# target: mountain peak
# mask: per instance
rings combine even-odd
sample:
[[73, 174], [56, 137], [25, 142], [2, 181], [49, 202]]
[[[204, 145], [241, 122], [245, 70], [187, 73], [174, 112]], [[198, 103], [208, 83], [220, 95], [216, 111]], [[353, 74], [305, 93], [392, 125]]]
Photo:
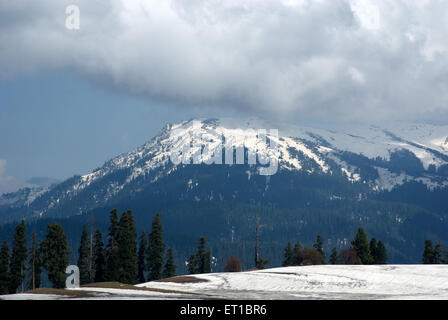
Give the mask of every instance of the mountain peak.
[[[77, 176], [38, 192], [34, 192], [32, 197], [17, 197], [13, 199], [23, 199], [23, 205], [32, 206], [34, 212], [41, 214], [54, 210], [63, 204], [75, 201], [84, 194], [89, 195], [89, 199], [79, 206], [79, 212], [103, 205], [120, 196], [134, 196], [146, 190], [159, 181], [188, 170], [199, 174], [200, 170], [238, 172], [239, 168], [244, 168], [242, 172], [250, 182], [260, 168], [270, 164], [269, 160], [276, 159], [278, 168], [272, 172], [283, 177], [301, 175], [345, 180], [349, 185], [360, 185], [364, 193], [389, 192], [406, 183], [420, 183], [430, 190], [448, 187], [448, 151], [446, 144], [448, 128], [427, 125], [411, 126], [402, 125], [391, 128], [382, 128], [375, 126], [354, 125], [329, 129], [315, 128], [285, 124], [276, 125], [262, 119], [196, 118], [173, 124], [166, 124], [158, 134], [142, 146], [109, 160], [101, 167], [88, 174]], [[226, 158], [227, 147], [246, 150], [242, 157]], [[173, 161], [173, 152], [180, 151], [189, 161]], [[249, 154], [256, 155], [255, 162], [250, 163]], [[216, 166], [208, 166], [212, 162]], [[198, 164], [208, 164], [202, 167]]]

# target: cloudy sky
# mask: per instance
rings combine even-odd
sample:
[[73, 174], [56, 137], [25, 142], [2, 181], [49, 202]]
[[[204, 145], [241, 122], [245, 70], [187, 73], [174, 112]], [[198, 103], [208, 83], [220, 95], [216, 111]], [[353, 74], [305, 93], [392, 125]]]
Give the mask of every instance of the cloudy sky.
[[[14, 189], [33, 176], [63, 179], [76, 173], [86, 173], [113, 156], [138, 146], [153, 136], [165, 123], [201, 116], [254, 116], [300, 123], [365, 122], [382, 122], [388, 120], [422, 121], [448, 124], [448, 1], [428, 0], [313, 0], [159, 0], [70, 0], [0, 1], [0, 193]], [[80, 12], [79, 29], [73, 29], [73, 11], [66, 12], [68, 5], [76, 5]]]

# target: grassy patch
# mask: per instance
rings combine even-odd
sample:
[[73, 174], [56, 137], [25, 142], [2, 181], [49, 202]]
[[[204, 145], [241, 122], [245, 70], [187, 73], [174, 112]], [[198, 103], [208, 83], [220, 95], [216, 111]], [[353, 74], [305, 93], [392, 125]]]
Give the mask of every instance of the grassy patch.
[[120, 283], [118, 282], [101, 282], [99, 283], [94, 283], [82, 285], [81, 287], [92, 288], [98, 288], [119, 289], [135, 290], [140, 291], [147, 291], [165, 293], [187, 294], [191, 295], [195, 295], [196, 293], [180, 291], [176, 290], [164, 289], [154, 288], [138, 287], [133, 285]]
[[72, 298], [78, 298], [91, 297], [94, 295], [90, 292], [79, 290], [67, 290], [63, 289], [45, 288], [38, 288], [36, 289], [30, 290], [25, 292], [25, 293], [32, 294], [44, 294], [53, 295], [66, 296]]

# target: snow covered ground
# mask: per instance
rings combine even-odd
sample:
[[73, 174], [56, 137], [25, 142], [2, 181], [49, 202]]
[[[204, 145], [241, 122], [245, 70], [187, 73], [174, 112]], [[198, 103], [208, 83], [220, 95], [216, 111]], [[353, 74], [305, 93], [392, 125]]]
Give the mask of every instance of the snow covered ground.
[[[90, 294], [86, 297], [73, 297], [69, 299], [284, 299], [405, 299], [448, 299], [448, 265], [382, 265], [366, 266], [324, 265], [322, 266], [309, 266], [276, 268], [257, 271], [234, 273], [217, 273], [189, 276], [186, 282], [178, 282], [181, 278], [173, 278], [173, 282], [162, 281], [150, 282], [138, 285], [140, 290], [98, 288], [83, 288], [77, 289]], [[42, 295], [19, 294], [19, 295], [0, 296], [0, 299], [67, 299], [67, 296]]]

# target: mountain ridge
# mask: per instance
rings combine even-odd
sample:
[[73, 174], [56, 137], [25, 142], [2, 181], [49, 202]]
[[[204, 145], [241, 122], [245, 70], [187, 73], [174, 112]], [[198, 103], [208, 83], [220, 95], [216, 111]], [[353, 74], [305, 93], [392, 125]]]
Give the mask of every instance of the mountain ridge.
[[[332, 130], [290, 125], [281, 125], [278, 129], [278, 137], [271, 135], [269, 131], [274, 125], [267, 121], [256, 119], [243, 120], [228, 118], [214, 119], [193, 119], [173, 124], [166, 124], [158, 134], [141, 146], [106, 161], [104, 165], [87, 174], [73, 177], [50, 187], [29, 189], [0, 196], [0, 216], [7, 211], [12, 199], [16, 198], [13, 207], [16, 217], [41, 217], [56, 212], [61, 203], [76, 202], [81, 194], [87, 201], [78, 200], [79, 206], [76, 211], [69, 214], [80, 214], [113, 201], [119, 194], [125, 192], [135, 194], [177, 171], [186, 169], [187, 163], [174, 164], [170, 158], [174, 149], [181, 149], [188, 145], [189, 156], [193, 157], [195, 153], [201, 153], [202, 161], [211, 160], [213, 154], [227, 143], [236, 148], [245, 145], [245, 173], [249, 182], [256, 173], [257, 165], [247, 165], [248, 152], [256, 153], [259, 161], [262, 158], [278, 157], [278, 171], [285, 174], [299, 172], [310, 175], [342, 176], [350, 184], [366, 185], [361, 193], [361, 198], [371, 193], [380, 192], [390, 192], [398, 187], [411, 182], [424, 184], [429, 191], [444, 189], [448, 186], [448, 128], [428, 125], [418, 125], [402, 126], [394, 129], [375, 126], [354, 126], [341, 130]], [[276, 146], [275, 150], [264, 143], [258, 134], [247, 139], [246, 132], [251, 129], [256, 130], [264, 129], [268, 140], [275, 141]], [[195, 150], [194, 140], [200, 140], [201, 146]], [[225, 157], [225, 150], [223, 150], [223, 162]], [[228, 166], [230, 171], [235, 166]], [[21, 197], [13, 197], [21, 193]], [[268, 181], [265, 188], [269, 188]]]

